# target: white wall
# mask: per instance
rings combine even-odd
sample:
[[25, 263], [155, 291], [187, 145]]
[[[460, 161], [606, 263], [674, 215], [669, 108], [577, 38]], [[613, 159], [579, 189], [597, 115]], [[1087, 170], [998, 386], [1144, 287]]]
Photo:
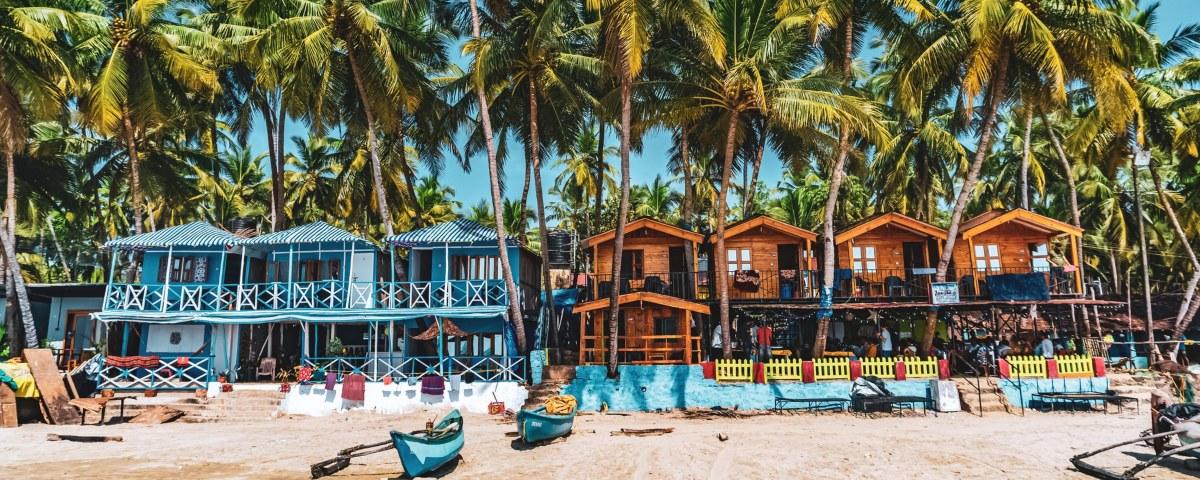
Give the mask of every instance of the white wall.
[[451, 391], [449, 381], [446, 390], [441, 397], [421, 394], [419, 384], [410, 386], [406, 383], [395, 383], [388, 385], [378, 382], [367, 382], [365, 390], [365, 402], [348, 402], [341, 398], [341, 383], [332, 390], [326, 390], [323, 384], [293, 386], [281, 406], [284, 413], [320, 416], [351, 409], [366, 409], [380, 413], [399, 414], [430, 408], [456, 408], [475, 413], [486, 413], [488, 404], [495, 398], [505, 403], [507, 409], [519, 410], [529, 395], [524, 385], [513, 382], [474, 382], [470, 384], [460, 384], [459, 389]]
[[146, 351], [156, 353], [194, 353], [204, 348], [206, 326], [194, 324], [152, 324], [146, 326]]
[[[99, 297], [51, 297], [47, 331], [43, 333], [48, 341], [62, 341], [65, 337], [65, 326], [69, 311], [80, 311], [97, 312], [102, 310], [103, 299]], [[92, 340], [99, 340], [99, 338], [92, 338], [92, 333], [96, 331], [93, 327], [93, 322], [89, 317], [83, 316], [76, 322], [77, 336], [75, 342], [77, 347], [92, 347]], [[102, 335], [103, 327], [100, 327], [98, 335]], [[4, 306], [0, 306], [1, 313]]]

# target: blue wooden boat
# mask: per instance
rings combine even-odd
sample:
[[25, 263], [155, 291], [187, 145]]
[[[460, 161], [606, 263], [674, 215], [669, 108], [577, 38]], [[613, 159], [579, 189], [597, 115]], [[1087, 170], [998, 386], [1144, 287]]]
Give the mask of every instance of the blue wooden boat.
[[411, 433], [391, 432], [392, 441], [397, 451], [406, 474], [410, 477], [417, 477], [437, 469], [457, 457], [464, 445], [463, 420], [458, 410], [453, 410], [441, 419], [431, 431], [418, 431]]
[[575, 417], [574, 408], [569, 415], [556, 415], [547, 413], [545, 406], [540, 406], [532, 410], [523, 409], [517, 413], [517, 427], [520, 438], [526, 443], [534, 443], [549, 440], [570, 434], [572, 430]]

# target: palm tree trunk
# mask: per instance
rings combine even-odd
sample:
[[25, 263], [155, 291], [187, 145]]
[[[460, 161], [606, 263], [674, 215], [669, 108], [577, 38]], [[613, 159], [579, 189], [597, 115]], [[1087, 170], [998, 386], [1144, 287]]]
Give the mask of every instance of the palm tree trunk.
[[[5, 149], [6, 171], [6, 195], [3, 230], [0, 234], [6, 238], [8, 242], [15, 242], [15, 164], [13, 151], [15, 147], [12, 142], [8, 142]], [[16, 319], [17, 306], [16, 306], [15, 287], [12, 276], [7, 268], [11, 258], [15, 258], [15, 254], [11, 257], [6, 255], [3, 262], [5, 268], [3, 279], [5, 285], [6, 311], [5, 319], [10, 342], [10, 354], [14, 356], [19, 355], [22, 346], [21, 337], [17, 328]], [[19, 276], [19, 265], [16, 271]], [[11, 263], [15, 263], [14, 259]]]
[[1174, 232], [1187, 255], [1193, 269], [1193, 273], [1184, 291], [1184, 296], [1173, 329], [1172, 339], [1176, 340], [1168, 355], [1170, 360], [1175, 361], [1179, 350], [1179, 345], [1185, 331], [1190, 323], [1191, 317], [1187, 315], [1189, 311], [1193, 311], [1193, 304], [1198, 304], [1196, 297], [1197, 287], [1200, 283], [1200, 263], [1174, 210], [1164, 191], [1162, 179], [1157, 167], [1157, 162], [1152, 160], [1150, 163], [1149, 168], [1156, 192], [1167, 216]]
[[123, 124], [127, 151], [129, 159], [130, 181], [130, 193], [134, 215], [133, 223], [135, 235], [143, 233], [143, 201], [141, 189], [140, 174], [140, 161], [137, 149], [136, 141], [136, 133], [131, 121], [129, 112], [126, 110], [123, 115]]
[[744, 204], [742, 218], [749, 218], [753, 211], [755, 204], [755, 194], [759, 177], [766, 143], [765, 126], [761, 126], [758, 138], [751, 176]]
[[531, 182], [533, 164], [531, 148], [531, 145], [525, 145], [525, 165], [522, 190], [520, 197], [520, 205], [523, 211], [527, 210], [528, 199]]
[[[8, 235], [0, 235], [0, 240], [3, 244], [3, 249], [9, 271], [9, 283], [13, 285], [22, 320], [24, 341], [24, 348], [35, 348], [38, 344], [38, 338], [34, 321], [32, 314], [27, 290], [16, 258], [15, 243], [11, 241]], [[20, 354], [20, 347], [10, 352], [13, 357]], [[14, 330], [11, 335], [16, 335]]]
[[730, 178], [736, 146], [737, 125], [739, 120], [740, 112], [736, 110], [729, 110], [729, 114], [722, 172], [721, 188], [717, 195], [716, 230], [715, 234], [716, 240], [713, 256], [715, 263], [714, 271], [718, 279], [716, 283], [718, 288], [719, 304], [719, 319], [722, 330], [722, 352], [725, 359], [732, 358], [731, 336], [729, 289], [728, 261], [725, 245], [725, 234], [727, 219], [727, 199], [730, 187]]
[[1030, 143], [1032, 135], [1033, 117], [1033, 109], [1028, 107], [1024, 121], [1024, 132], [1022, 154], [1020, 170], [1020, 192], [1021, 208], [1029, 211], [1029, 182], [1028, 177], [1031, 160], [1031, 150]]
[[[949, 265], [953, 255], [954, 246], [964, 211], [976, 184], [983, 164], [988, 155], [993, 137], [992, 133], [1006, 86], [1009, 56], [1004, 53], [998, 62], [988, 96], [982, 125], [975, 155], [956, 200], [947, 232], [947, 239], [937, 266], [935, 276], [937, 282], [945, 282]], [[921, 345], [921, 352], [928, 354], [931, 350], [937, 327], [938, 312], [931, 308], [927, 313], [926, 324]]]
[[621, 269], [626, 225], [629, 207], [630, 180], [629, 165], [631, 142], [632, 105], [631, 107], [632, 80], [627, 63], [622, 62], [620, 76], [621, 114], [620, 132], [621, 136], [620, 153], [620, 199], [615, 231], [611, 275], [613, 286], [610, 293], [609, 330], [609, 343], [608, 376], [613, 379], [617, 376], [618, 348], [620, 309], [618, 298], [621, 292]]
[[1149, 265], [1148, 258], [1148, 248], [1144, 228], [1144, 220], [1140, 194], [1140, 177], [1135, 159], [1130, 158], [1131, 175], [1134, 186], [1134, 200], [1138, 234], [1139, 238], [1139, 254], [1141, 258], [1143, 287], [1143, 295], [1146, 311], [1145, 326], [1149, 342], [1148, 347], [1152, 363], [1157, 363], [1162, 357], [1158, 344], [1154, 343], [1153, 310], [1151, 294]]
[[[684, 182], [683, 203], [681, 206], [681, 217], [686, 224], [690, 229], [692, 222], [692, 213], [694, 198], [694, 188], [690, 169], [689, 150], [690, 147], [688, 138], [689, 132], [687, 128], [681, 128], [680, 155], [681, 168]], [[687, 258], [690, 258], [690, 251]]]
[[[843, 123], [840, 129], [837, 155], [832, 169], [824, 215], [822, 240], [823, 246], [823, 279], [817, 315], [817, 327], [813, 341], [813, 358], [822, 357], [825, 350], [830, 320], [832, 316], [833, 286], [835, 278], [835, 269], [834, 218], [841, 185], [844, 179], [844, 170], [850, 147], [850, 131], [848, 123]], [[843, 86], [850, 86], [852, 73], [854, 29], [853, 17], [849, 16], [844, 27]]]
[[593, 235], [600, 233], [602, 222], [603, 205], [604, 175], [605, 171], [604, 167], [605, 157], [605, 122], [598, 118], [598, 145], [596, 155], [596, 162], [597, 168], [595, 180], [597, 186], [594, 201], [594, 210], [593, 225], [591, 226]]
[[363, 104], [363, 110], [366, 117], [366, 130], [369, 156], [370, 156], [373, 181], [378, 211], [385, 228], [386, 235], [390, 236], [394, 234], [393, 226], [384, 186], [381, 163], [379, 158], [374, 130], [375, 125], [374, 116], [369, 103], [368, 94], [364, 85], [361, 70], [354, 53], [351, 49], [348, 54], [355, 84]]
[[[1063, 169], [1065, 178], [1067, 182], [1072, 216], [1072, 224], [1078, 228], [1082, 228], [1077, 189], [1072, 166], [1058, 137], [1051, 125], [1045, 113], [1041, 111], [1040, 116]], [[1080, 264], [1076, 266], [1080, 276], [1081, 283], [1086, 284], [1086, 270], [1083, 264], [1083, 245], [1082, 240], [1076, 243], [1076, 250], [1075, 254]], [[1085, 306], [1082, 310], [1085, 323], [1090, 325], [1088, 310]], [[1096, 334], [1100, 337], [1099, 319], [1097, 315]]]
[[[520, 304], [521, 299], [512, 275], [512, 269], [508, 253], [507, 244], [503, 200], [500, 187], [498, 166], [494, 144], [493, 132], [488, 105], [488, 100], [481, 82], [477, 82], [474, 89], [479, 103], [479, 112], [484, 134], [488, 158], [489, 176], [494, 216], [496, 220], [497, 240], [500, 260], [508, 298], [509, 320], [512, 324], [519, 354], [526, 352], [526, 341], [523, 317]], [[481, 24], [476, 0], [470, 0], [469, 4], [471, 16], [473, 36], [477, 41], [481, 39]]]
[[548, 326], [546, 332], [549, 339], [546, 346], [557, 346], [557, 333], [553, 328], [556, 324], [554, 314], [554, 308], [553, 285], [551, 281], [548, 251], [548, 233], [546, 221], [541, 172], [541, 159], [539, 131], [538, 125], [539, 111], [537, 93], [537, 81], [534, 75], [530, 75], [528, 79], [529, 94], [530, 128], [530, 151], [532, 159], [532, 172], [535, 192], [536, 212], [540, 245], [541, 267], [546, 301], [545, 306], [546, 315], [545, 320]]
[[288, 219], [285, 213], [285, 189], [284, 180], [286, 161], [285, 145], [286, 139], [286, 113], [283, 108], [282, 99], [280, 99], [277, 113], [275, 117], [277, 122], [276, 127], [277, 131], [275, 135], [275, 156], [273, 160], [275, 164], [272, 174], [272, 195], [278, 206], [277, 218], [273, 221], [272, 231], [280, 231], [286, 229], [288, 224]]
[[405, 110], [403, 104], [399, 108], [400, 120], [396, 134], [399, 145], [399, 156], [400, 168], [405, 178], [409, 200], [413, 207], [414, 211], [414, 218], [413, 223], [416, 228], [424, 227], [423, 210], [416, 193], [417, 185], [415, 175], [407, 160], [406, 141], [406, 131], [404, 123]]

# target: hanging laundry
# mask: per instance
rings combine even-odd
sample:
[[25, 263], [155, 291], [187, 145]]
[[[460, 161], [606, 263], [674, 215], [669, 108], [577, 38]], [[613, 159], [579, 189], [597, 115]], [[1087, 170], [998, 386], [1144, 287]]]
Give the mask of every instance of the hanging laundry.
[[343, 379], [342, 393], [341, 395], [344, 400], [361, 402], [365, 400], [365, 376], [361, 374], [348, 374]]

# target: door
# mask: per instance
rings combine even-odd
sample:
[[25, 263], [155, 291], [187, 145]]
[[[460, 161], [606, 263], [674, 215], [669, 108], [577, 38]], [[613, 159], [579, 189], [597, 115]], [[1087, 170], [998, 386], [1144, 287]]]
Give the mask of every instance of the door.
[[413, 275], [411, 281], [422, 282], [432, 281], [432, 251], [428, 250], [412, 250], [410, 254]]

